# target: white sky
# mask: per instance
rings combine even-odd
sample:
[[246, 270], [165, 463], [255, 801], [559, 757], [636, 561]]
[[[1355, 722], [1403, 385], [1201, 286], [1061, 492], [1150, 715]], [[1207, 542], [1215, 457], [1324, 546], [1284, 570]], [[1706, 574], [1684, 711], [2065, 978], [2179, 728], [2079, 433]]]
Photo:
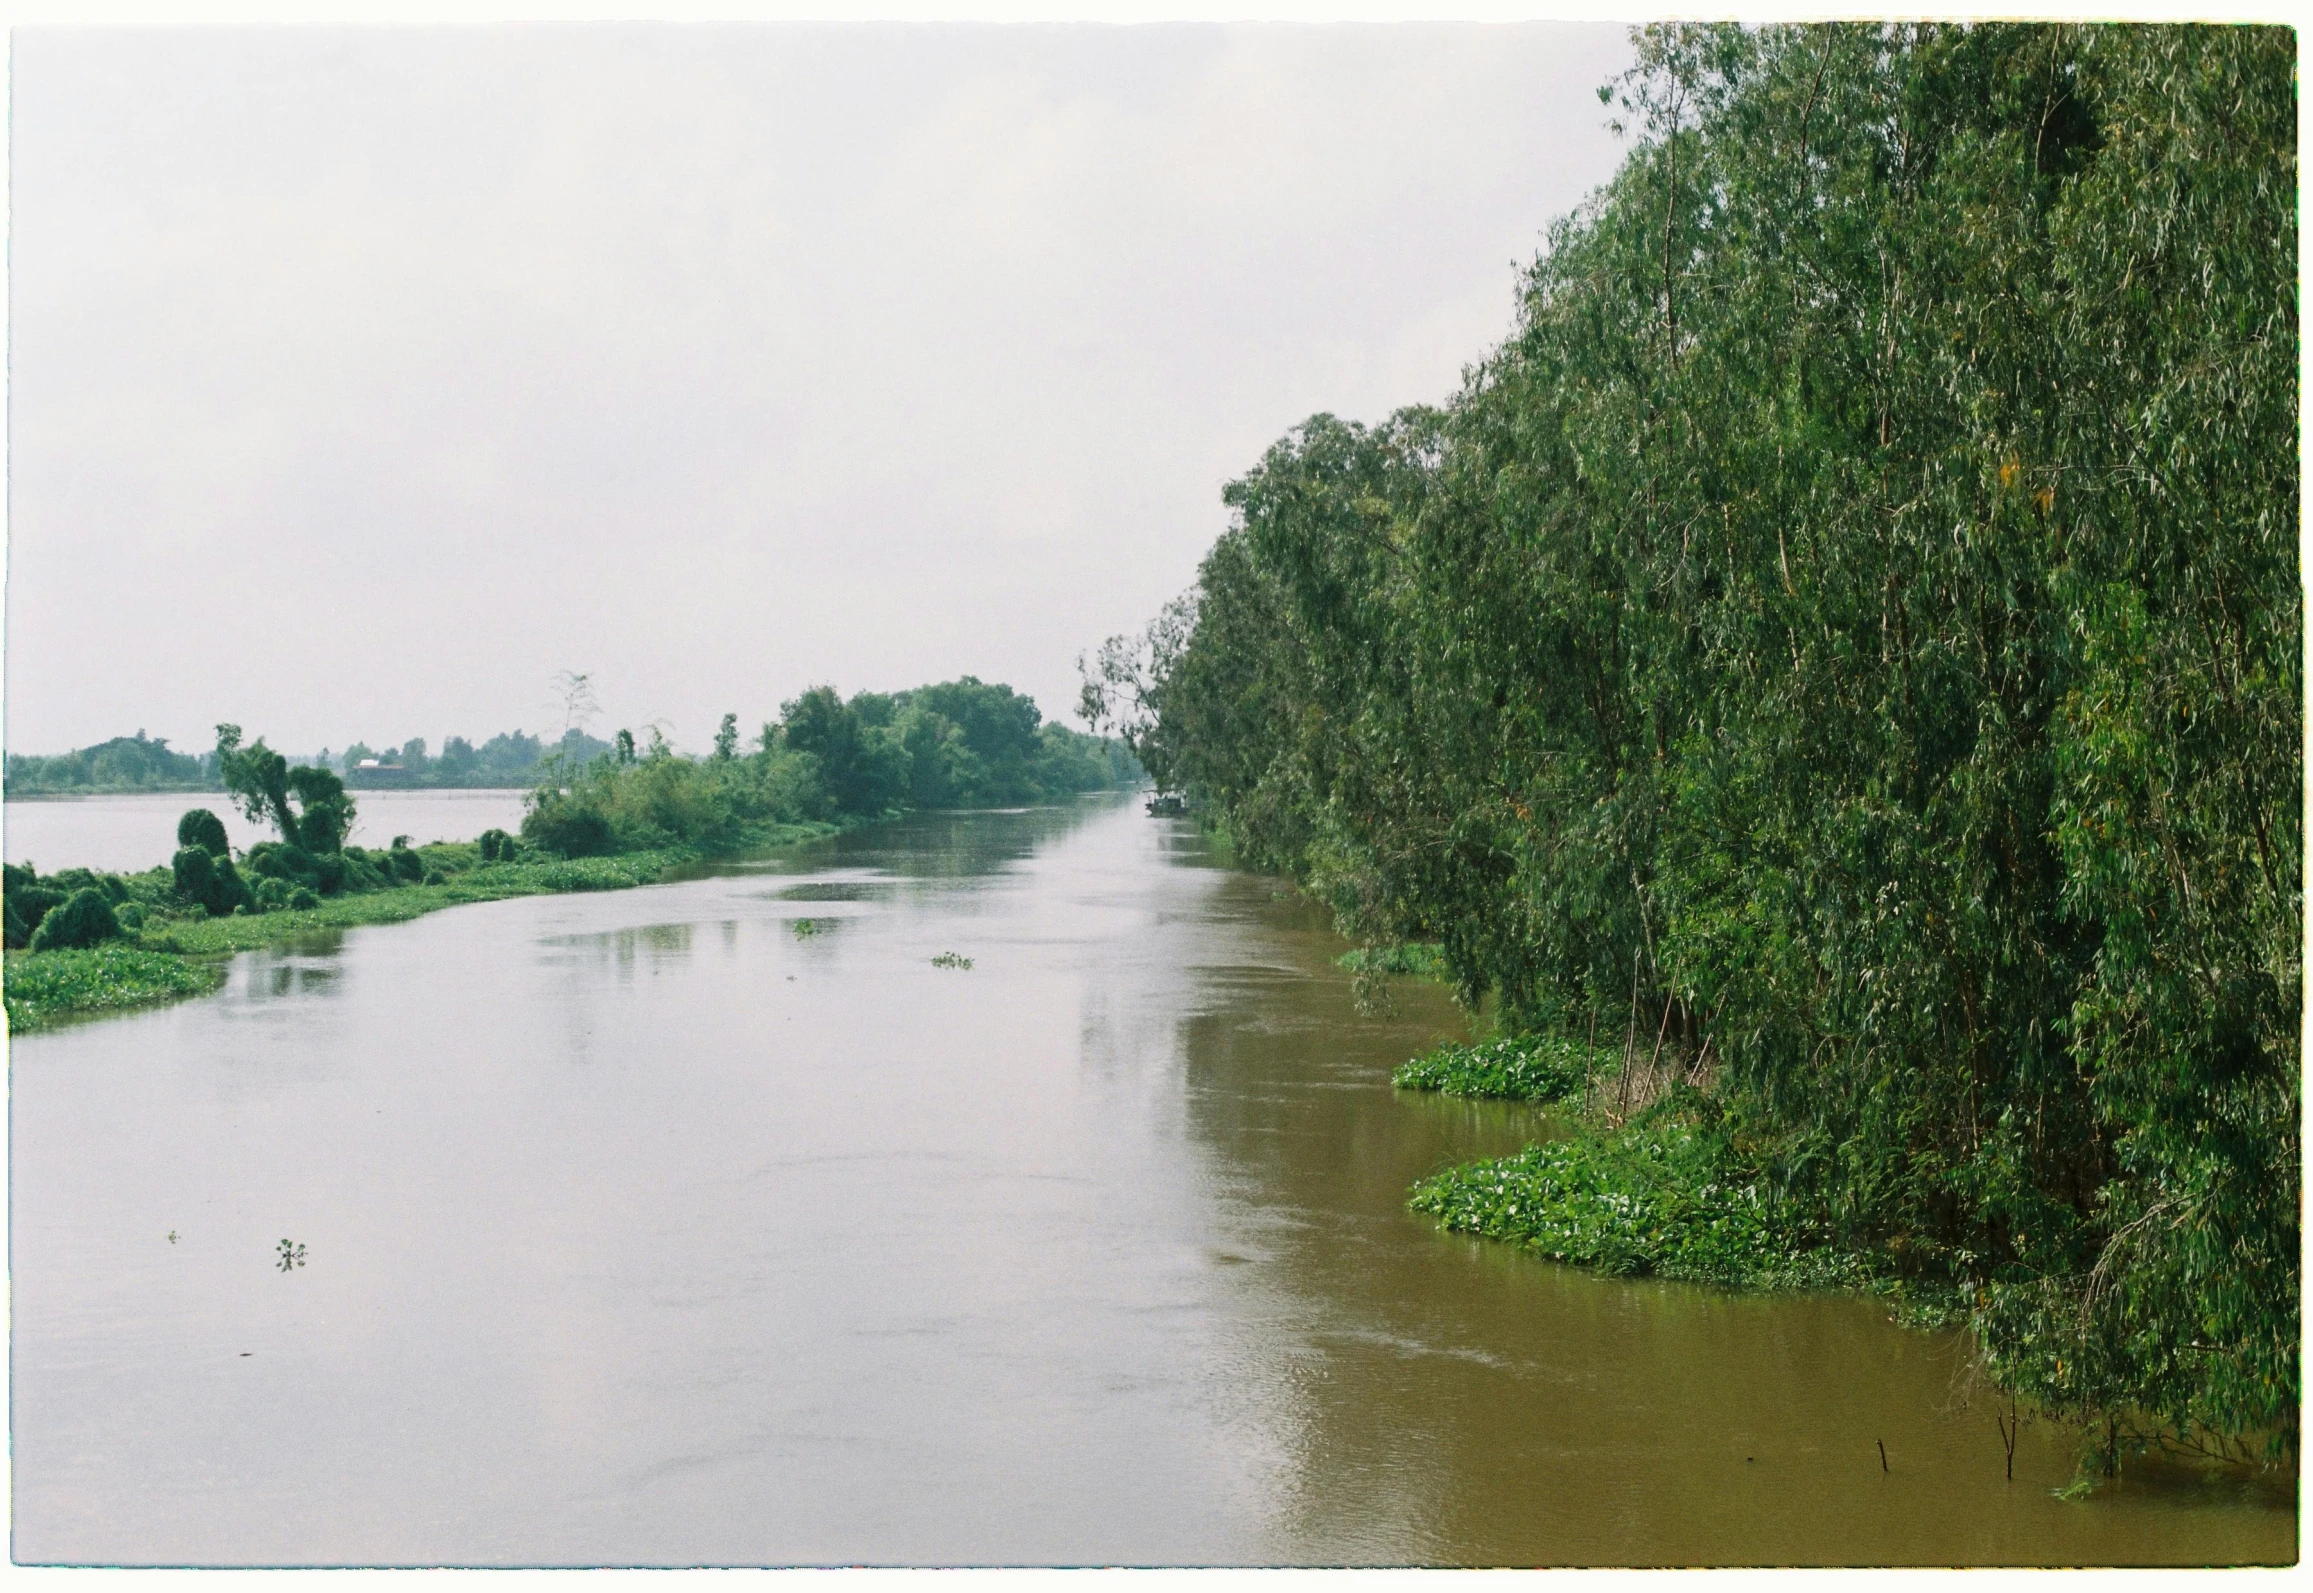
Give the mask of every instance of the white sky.
[[565, 667], [594, 673], [608, 729], [661, 721], [679, 746], [701, 750], [726, 709], [750, 731], [806, 685], [891, 689], [967, 673], [1011, 683], [1072, 723], [1077, 656], [1182, 590], [1227, 518], [1218, 491], [1289, 427], [1320, 409], [1361, 420], [1445, 396], [1511, 322], [1515, 263], [1620, 160], [1594, 90], [1628, 60], [1622, 25], [1508, 27], [509, 27], [392, 30], [20, 31], [13, 37], [6, 746], [47, 753], [144, 728], [198, 751], [225, 718], [287, 750], [561, 727], [548, 678]]

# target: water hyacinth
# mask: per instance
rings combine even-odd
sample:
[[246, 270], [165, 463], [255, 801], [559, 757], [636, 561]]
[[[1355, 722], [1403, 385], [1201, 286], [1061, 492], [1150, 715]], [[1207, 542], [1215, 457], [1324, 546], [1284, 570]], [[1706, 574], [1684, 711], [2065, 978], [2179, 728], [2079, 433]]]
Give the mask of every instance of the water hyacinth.
[[1869, 1287], [1884, 1280], [1865, 1257], [1818, 1243], [1783, 1220], [1755, 1183], [1728, 1176], [1725, 1146], [1715, 1137], [1672, 1122], [1632, 1128], [1614, 1136], [1590, 1135], [1529, 1147], [1518, 1155], [1450, 1169], [1415, 1185], [1410, 1208], [1432, 1214], [1448, 1229], [1522, 1244], [1544, 1255], [1614, 1275], [1649, 1275], [1749, 1288]]
[[1392, 1076], [1392, 1084], [1401, 1089], [1435, 1091], [1454, 1096], [1551, 1102], [1579, 1096], [1594, 1077], [1616, 1065], [1616, 1056], [1561, 1035], [1502, 1037], [1473, 1046], [1445, 1043], [1402, 1065]]

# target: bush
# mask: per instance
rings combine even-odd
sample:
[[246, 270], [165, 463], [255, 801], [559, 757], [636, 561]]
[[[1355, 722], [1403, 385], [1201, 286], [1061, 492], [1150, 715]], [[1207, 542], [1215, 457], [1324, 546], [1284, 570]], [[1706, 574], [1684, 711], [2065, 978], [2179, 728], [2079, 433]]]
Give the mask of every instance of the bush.
[[286, 904], [289, 909], [297, 911], [307, 911], [317, 908], [320, 904], [320, 898], [309, 888], [299, 886], [289, 891]]
[[221, 819], [211, 809], [197, 808], [185, 812], [179, 822], [176, 833], [178, 848], [197, 847], [215, 857], [227, 857], [230, 851], [227, 833]]
[[11, 935], [21, 930], [22, 939], [11, 939], [10, 945], [27, 945], [47, 914], [63, 903], [66, 893], [44, 886], [33, 886], [28, 888], [10, 891], [6, 899], [16, 922], [10, 926]]
[[431, 887], [447, 884], [447, 876], [440, 869], [428, 869], [422, 877], [421, 884]]
[[481, 862], [486, 863], [512, 860], [515, 843], [514, 838], [502, 829], [492, 828], [484, 831], [478, 840]]
[[249, 848], [244, 860], [251, 874], [261, 877], [286, 879], [295, 883], [312, 884], [316, 878], [315, 858], [302, 848], [279, 842], [263, 842]]
[[101, 890], [85, 887], [76, 891], [59, 906], [48, 912], [29, 938], [30, 949], [36, 952], [57, 949], [84, 949], [119, 936], [121, 932], [111, 904]]
[[279, 910], [287, 906], [292, 887], [289, 882], [279, 878], [266, 878], [258, 882], [252, 893], [256, 906], [262, 911], [269, 912]]
[[140, 905], [132, 902], [119, 906], [115, 911], [115, 917], [122, 930], [128, 931], [140, 930], [143, 926], [146, 910]]
[[179, 850], [172, 861], [173, 884], [177, 893], [187, 901], [199, 906], [211, 917], [225, 916], [251, 900], [250, 890], [228, 857], [216, 857], [200, 846], [188, 846]]
[[523, 837], [536, 846], [565, 859], [606, 855], [615, 848], [611, 822], [598, 810], [564, 799], [549, 799], [525, 816], [522, 827]]
[[116, 876], [103, 874], [84, 868], [70, 868], [51, 876], [47, 882], [48, 887], [68, 896], [77, 891], [85, 889], [96, 890], [110, 903], [117, 905], [127, 899], [128, 893], [125, 883]]
[[423, 860], [418, 853], [401, 843], [401, 839], [397, 837], [397, 842], [384, 856], [383, 861], [393, 876], [410, 883], [417, 883], [422, 879], [425, 871]]

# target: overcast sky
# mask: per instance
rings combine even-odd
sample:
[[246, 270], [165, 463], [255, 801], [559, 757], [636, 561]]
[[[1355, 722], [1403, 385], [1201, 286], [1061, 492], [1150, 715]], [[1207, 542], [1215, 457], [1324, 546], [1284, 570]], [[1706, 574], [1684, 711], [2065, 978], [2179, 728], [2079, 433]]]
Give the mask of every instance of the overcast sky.
[[726, 709], [751, 731], [808, 684], [885, 690], [970, 673], [1029, 691], [1052, 718], [1072, 714], [1077, 656], [1182, 590], [1227, 520], [1219, 489], [1311, 412], [1365, 419], [1444, 397], [1511, 322], [1516, 262], [1619, 161], [1595, 89], [1628, 61], [1623, 27], [710, 27], [18, 32], [13, 40], [6, 746], [49, 753], [143, 728], [197, 751], [226, 718], [288, 750], [562, 727], [550, 676], [591, 671], [609, 729], [659, 721], [679, 747], [702, 749]]

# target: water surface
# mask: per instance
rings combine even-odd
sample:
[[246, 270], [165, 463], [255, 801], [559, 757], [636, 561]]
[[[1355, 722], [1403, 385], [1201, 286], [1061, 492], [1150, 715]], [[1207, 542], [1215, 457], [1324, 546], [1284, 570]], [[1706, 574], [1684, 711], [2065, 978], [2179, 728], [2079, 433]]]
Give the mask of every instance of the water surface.
[[[188, 808], [206, 807], [222, 820], [236, 850], [279, 837], [270, 827], [251, 824], [226, 794], [197, 792], [13, 798], [0, 805], [0, 854], [11, 863], [35, 862], [44, 872], [80, 866], [111, 872], [140, 871], [168, 863], [174, 852], [177, 821]], [[366, 847], [386, 848], [395, 836], [406, 834], [416, 843], [472, 840], [490, 827], [518, 831], [527, 789], [355, 790], [356, 822], [350, 841]]]
[[[1959, 1343], [1896, 1329], [1869, 1300], [1762, 1298], [1597, 1278], [1438, 1230], [1402, 1206], [1409, 1181], [1452, 1160], [1512, 1150], [1548, 1126], [1524, 1109], [1393, 1095], [1388, 1068], [1458, 1023], [1436, 989], [1400, 984], [1394, 1017], [1359, 1017], [1324, 926], [1273, 882], [1219, 868], [1188, 826], [1100, 800], [1071, 809], [924, 818], [647, 891], [493, 902], [242, 958], [219, 997], [17, 1041], [13, 1057], [14, 1550], [19, 1560], [130, 1563], [1190, 1563], [2197, 1562], [2294, 1557], [2289, 1496], [2162, 1475], [2067, 1504], [2068, 1439], [2028, 1426], [2010, 1485], [1989, 1406], [1967, 1402]], [[282, 1238], [305, 1246], [303, 1267], [276, 1270]]]

